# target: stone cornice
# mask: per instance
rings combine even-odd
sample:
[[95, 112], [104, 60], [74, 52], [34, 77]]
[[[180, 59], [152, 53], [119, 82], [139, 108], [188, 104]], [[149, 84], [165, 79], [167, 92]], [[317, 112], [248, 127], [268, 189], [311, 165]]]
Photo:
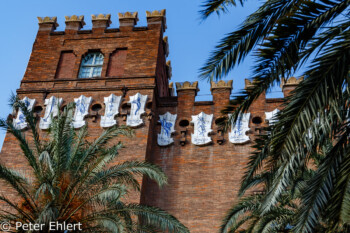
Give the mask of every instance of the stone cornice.
[[[22, 90], [24, 89], [18, 89], [16, 90], [17, 94], [21, 94], [40, 93], [55, 93], [74, 92], [85, 92], [104, 91], [111, 91], [118, 90], [122, 91], [126, 88], [123, 84], [122, 86], [111, 87], [93, 88], [89, 87], [85, 88], [84, 87], [80, 88], [57, 88], [37, 89], [28, 89]], [[156, 85], [135, 85], [133, 86], [129, 86], [128, 85], [127, 90], [135, 90], [150, 89], [154, 89]]]
[[166, 10], [164, 9], [159, 11], [157, 10], [150, 12], [151, 11], [146, 11], [146, 16], [148, 25], [157, 24], [162, 24], [164, 31], [167, 28], [166, 23]]
[[166, 67], [168, 76], [169, 81], [170, 80], [172, 76], [172, 69], [171, 62], [169, 59], [166, 63]]
[[138, 17], [138, 12], [126, 12], [124, 13], [118, 13], [119, 20], [120, 19], [133, 19], [137, 21], [139, 20]]
[[192, 82], [192, 83], [187, 81], [182, 83], [178, 82], [174, 83], [176, 84], [176, 89], [178, 93], [178, 91], [187, 90], [195, 90], [197, 92], [199, 91], [198, 86], [198, 81]]
[[225, 80], [221, 80], [217, 82], [217, 83], [213, 81], [211, 81], [211, 92], [214, 89], [230, 89], [230, 90], [232, 89], [232, 85], [233, 81], [231, 80], [227, 80], [227, 82], [223, 81]]
[[37, 17], [38, 21], [39, 21], [39, 25], [42, 24], [52, 24], [56, 27], [60, 26], [59, 25], [57, 22], [57, 17], [55, 16], [56, 17], [51, 17], [45, 16], [47, 17]]
[[161, 9], [163, 10], [158, 11], [160, 10], [155, 10], [151, 12], [150, 11], [146, 11], [146, 16], [147, 18], [152, 17], [165, 17], [166, 15], [166, 9]]
[[250, 81], [249, 79], [245, 79], [245, 89], [247, 89], [252, 88], [254, 83], [256, 82], [254, 81]]
[[82, 15], [80, 16], [74, 15], [70, 16], [65, 16], [65, 21], [66, 23], [73, 22], [77, 22], [81, 23], [82, 26], [85, 25], [84, 16]]
[[298, 85], [302, 80], [303, 82], [304, 78], [303, 76], [297, 79], [296, 77], [292, 77], [288, 79], [287, 80], [286, 82], [285, 79], [282, 79], [281, 87], [286, 86], [293, 86]]

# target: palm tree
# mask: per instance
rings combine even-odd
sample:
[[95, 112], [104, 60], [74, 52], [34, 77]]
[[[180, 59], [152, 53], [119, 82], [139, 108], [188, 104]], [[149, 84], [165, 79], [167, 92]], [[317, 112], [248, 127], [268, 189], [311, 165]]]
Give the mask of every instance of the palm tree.
[[[314, 154], [310, 156], [315, 168], [307, 168], [304, 170], [299, 170], [293, 178], [289, 187], [285, 190], [282, 193], [276, 204], [263, 214], [261, 213], [262, 209], [261, 207], [265, 196], [263, 191], [244, 196], [242, 196], [249, 187], [242, 187], [240, 191], [241, 198], [237, 204], [231, 209], [229, 211], [224, 220], [221, 228], [221, 232], [238, 232], [243, 225], [246, 227], [245, 233], [272, 232], [290, 232], [293, 227], [297, 225], [300, 218], [300, 214], [305, 210], [303, 203], [299, 201], [303, 198], [303, 194], [318, 173], [316, 168], [321, 164], [325, 154], [332, 148], [330, 141], [322, 148], [323, 154]], [[326, 216], [321, 216], [315, 224], [314, 231], [318, 233], [324, 233], [329, 232], [327, 225], [331, 221], [326, 214]], [[272, 173], [268, 172], [254, 176], [254, 183], [264, 184], [265, 190], [269, 188]], [[341, 228], [330, 231], [334, 233], [347, 232], [348, 229], [346, 225]]]
[[[303, 204], [296, 224], [293, 230], [297, 232], [314, 232], [320, 218], [326, 215], [329, 219], [327, 227], [331, 232], [350, 224], [350, 180], [349, 107], [350, 30], [349, 9], [350, 0], [265, 0], [257, 11], [247, 17], [238, 30], [230, 33], [218, 44], [208, 60], [201, 70], [201, 77], [208, 79], [221, 79], [250, 53], [254, 53], [256, 60], [252, 77], [253, 87], [241, 92], [225, 111], [233, 113], [229, 121], [235, 121], [240, 113], [247, 111], [253, 101], [274, 85], [286, 80], [302, 68], [304, 79], [284, 102], [284, 108], [277, 116], [278, 121], [267, 136], [258, 140], [255, 145], [256, 151], [250, 158], [248, 167], [242, 183], [243, 187], [254, 186], [254, 176], [267, 171], [273, 173], [260, 207], [261, 215], [268, 213], [276, 205], [287, 188], [291, 185], [293, 178], [298, 171], [310, 166], [310, 155], [320, 150], [327, 140], [331, 140], [331, 146], [303, 193], [301, 200]], [[203, 15], [204, 19], [215, 12], [219, 14], [227, 11], [229, 6], [237, 3], [233, 0], [208, 0], [204, 5]], [[238, 1], [243, 4], [244, 0]]]
[[[120, 142], [113, 145], [111, 140], [120, 135], [131, 136], [132, 132], [128, 128], [120, 126], [107, 129], [93, 142], [87, 142], [88, 131], [85, 127], [76, 132], [72, 126], [72, 120], [74, 104], [69, 104], [65, 109], [52, 123], [45, 139], [41, 139], [37, 130], [37, 120], [33, 113], [27, 110], [24, 104], [16, 100], [13, 105], [22, 109], [29, 126], [27, 135], [14, 127], [11, 119], [5, 120], [0, 120], [0, 126], [5, 129], [16, 138], [22, 150], [22, 154], [27, 160], [32, 173], [30, 177], [22, 175], [19, 171], [8, 168], [4, 165], [0, 165], [0, 179], [12, 188], [18, 199], [14, 200], [5, 196], [0, 196], [0, 222], [7, 222], [12, 224], [12, 232], [26, 232], [24, 227], [15, 230], [15, 224], [43, 224], [42, 232], [50, 232], [49, 227], [50, 222], [69, 223], [74, 224], [85, 232], [189, 232], [187, 228], [174, 217], [161, 209], [144, 205], [124, 202], [126, 196], [131, 190], [141, 191], [137, 178], [144, 175], [152, 179], [161, 186], [167, 184], [167, 178], [160, 168], [147, 162], [127, 161], [113, 166], [109, 163], [118, 157], [118, 151], [123, 147]], [[33, 143], [29, 143], [28, 137], [32, 137]]]

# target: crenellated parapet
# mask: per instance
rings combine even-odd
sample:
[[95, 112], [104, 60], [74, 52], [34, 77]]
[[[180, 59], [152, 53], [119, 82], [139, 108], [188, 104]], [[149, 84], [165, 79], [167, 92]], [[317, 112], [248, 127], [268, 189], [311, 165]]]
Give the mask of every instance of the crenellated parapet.
[[65, 22], [68, 23], [73, 22], [77, 22], [81, 24], [83, 27], [85, 24], [84, 17], [83, 15], [79, 16], [75, 15], [71, 15], [73, 16], [65, 16]]
[[196, 94], [199, 90], [198, 85], [198, 81], [192, 82], [184, 81], [186, 82], [176, 82], [175, 85], [176, 83], [176, 88], [177, 92], [180, 92], [186, 90], [192, 90], [196, 92]]
[[39, 31], [50, 31], [50, 32], [55, 30], [59, 25], [57, 22], [57, 17], [51, 17], [45, 16], [47, 17], [37, 17], [39, 26]]
[[169, 85], [169, 90], [170, 96], [175, 96], [175, 92], [173, 83], [172, 81]]
[[123, 13], [118, 13], [120, 28], [128, 27], [129, 28], [133, 28], [137, 23], [139, 21], [138, 16], [138, 12], [127, 12]]
[[296, 77], [292, 77], [286, 80], [287, 79], [282, 79], [281, 86], [282, 91], [284, 95], [284, 96], [288, 96], [290, 93], [290, 92], [294, 90], [298, 84], [304, 80], [304, 78], [303, 76], [298, 79]]
[[166, 63], [166, 68], [168, 79], [170, 80], [172, 76], [172, 69], [171, 62], [169, 59]]
[[92, 19], [92, 32], [95, 33], [103, 33], [107, 27], [109, 27], [112, 22], [111, 23], [111, 19], [110, 21], [111, 15], [109, 14], [101, 14], [97, 15], [91, 15]]
[[106, 22], [111, 23], [110, 18], [111, 18], [111, 14], [102, 14], [94, 15], [95, 14], [91, 15], [93, 23], [95, 21], [108, 21]]
[[57, 23], [57, 17], [51, 17], [45, 16], [47, 17], [37, 17], [39, 22], [39, 25], [44, 24], [55, 24], [56, 26], [60, 26]]
[[151, 12], [150, 11], [146, 11], [146, 14], [147, 22], [149, 26], [153, 25], [157, 25], [161, 24], [164, 32], [167, 27], [166, 24], [166, 10], [164, 9], [159, 11], [157, 10], [155, 10]]
[[164, 52], [166, 56], [167, 58], [169, 54], [169, 47], [168, 36], [166, 36], [163, 38], [164, 48]]
[[118, 13], [119, 19], [132, 19], [136, 21], [140, 20], [138, 18], [138, 12], [125, 12], [123, 13]]
[[211, 91], [213, 91], [215, 89], [227, 89], [232, 90], [232, 86], [233, 80], [229, 80], [226, 82], [223, 80], [218, 81], [217, 83], [213, 81], [211, 81]]
[[[245, 85], [244, 89], [249, 92], [253, 90], [254, 89], [254, 85], [258, 82], [257, 80], [253, 80], [245, 79]], [[266, 93], [264, 92], [260, 94], [260, 96], [261, 98], [259, 99], [266, 99]]]
[[[158, 11], [159, 10], [151, 11], [146, 11], [147, 24], [148, 28], [156, 28], [160, 26], [163, 32], [165, 31], [166, 27], [166, 10], [165, 9]], [[92, 33], [100, 33], [107, 29], [110, 25], [112, 23], [111, 18], [111, 14], [91, 14], [92, 26]], [[119, 22], [121, 31], [126, 30], [132, 30], [139, 20], [138, 16], [138, 12], [123, 12], [118, 14]], [[72, 34], [76, 31], [79, 31], [85, 25], [84, 16], [82, 15], [79, 16], [75, 15], [70, 16], [65, 16], [65, 22], [66, 26], [64, 31], [69, 33], [67, 34]], [[59, 26], [57, 22], [57, 17], [37, 17], [39, 22], [39, 31], [47, 31], [52, 32]], [[168, 49], [167, 38], [164, 38], [164, 43], [166, 47], [165, 53], [168, 55]]]
[[163, 17], [163, 19], [166, 15], [166, 9], [161, 9], [163, 10], [158, 11], [160, 10], [155, 10], [151, 12], [150, 11], [146, 11], [146, 14], [147, 18], [150, 18]]
[[303, 76], [297, 79], [296, 77], [292, 77], [286, 80], [284, 79], [282, 79], [281, 87], [286, 86], [290, 86], [294, 85], [292, 86], [298, 85], [302, 80], [303, 82], [304, 78]]
[[82, 15], [80, 16], [74, 15], [70, 16], [65, 16], [65, 23], [66, 25], [65, 32], [70, 33], [74, 33], [76, 31], [80, 30], [85, 25], [84, 16]]
[[250, 79], [245, 79], [245, 89], [247, 90], [253, 88], [253, 87], [256, 82], [257, 81], [252, 80], [254, 81], [248, 80]]
[[195, 100], [196, 95], [199, 90], [198, 86], [198, 82], [189, 82], [185, 81], [187, 82], [175, 82], [178, 99], [178, 105], [183, 107], [184, 109], [185, 110], [194, 106]]
[[232, 85], [233, 81], [232, 80], [228, 80], [226, 83], [224, 80], [219, 80], [221, 81], [215, 82], [211, 81], [211, 89], [210, 87], [211, 93], [212, 91], [214, 105], [216, 106], [216, 110], [217, 112], [221, 110], [223, 104], [224, 105], [229, 103], [229, 102], [232, 89]]

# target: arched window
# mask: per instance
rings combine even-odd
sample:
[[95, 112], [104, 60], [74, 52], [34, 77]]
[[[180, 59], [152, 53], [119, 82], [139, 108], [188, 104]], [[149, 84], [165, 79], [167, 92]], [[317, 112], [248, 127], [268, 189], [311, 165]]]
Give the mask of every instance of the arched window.
[[98, 52], [92, 52], [90, 53], [89, 53], [83, 57], [81, 65], [79, 74], [79, 78], [87, 78], [100, 77], [101, 75], [102, 68], [104, 57], [102, 53]]

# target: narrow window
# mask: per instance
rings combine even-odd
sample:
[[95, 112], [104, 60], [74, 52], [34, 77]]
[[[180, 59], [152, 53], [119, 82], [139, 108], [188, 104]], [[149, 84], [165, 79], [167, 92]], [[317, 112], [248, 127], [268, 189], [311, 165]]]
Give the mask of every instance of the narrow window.
[[89, 53], [83, 57], [81, 65], [79, 74], [79, 78], [88, 78], [99, 77], [101, 76], [102, 68], [104, 57], [102, 53], [98, 52], [92, 52], [90, 53]]

